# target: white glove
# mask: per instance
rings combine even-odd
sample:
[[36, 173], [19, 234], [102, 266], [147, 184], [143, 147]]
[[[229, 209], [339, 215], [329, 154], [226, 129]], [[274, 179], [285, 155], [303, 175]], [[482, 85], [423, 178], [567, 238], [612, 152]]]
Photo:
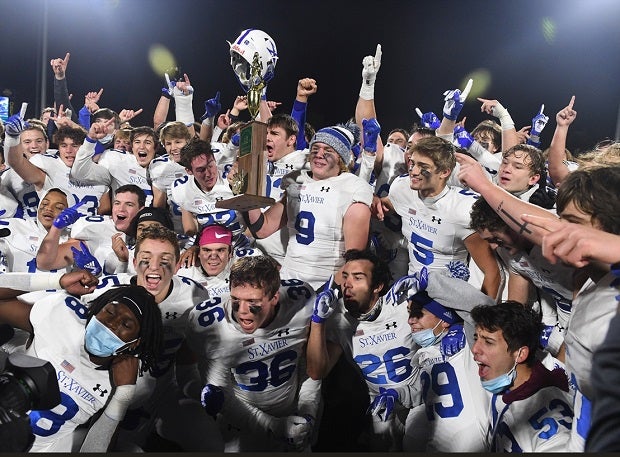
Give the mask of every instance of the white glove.
[[378, 73], [381, 63], [381, 59], [382, 53], [380, 44], [378, 44], [376, 50], [375, 56], [365, 56], [362, 62], [363, 67], [362, 70], [362, 83], [359, 95], [359, 97], [365, 100], [370, 100], [374, 99], [374, 87], [377, 73]]
[[303, 450], [306, 446], [312, 434], [314, 422], [314, 418], [308, 415], [302, 416], [291, 415], [289, 416], [274, 419], [271, 429], [277, 439], [283, 440], [297, 450]]

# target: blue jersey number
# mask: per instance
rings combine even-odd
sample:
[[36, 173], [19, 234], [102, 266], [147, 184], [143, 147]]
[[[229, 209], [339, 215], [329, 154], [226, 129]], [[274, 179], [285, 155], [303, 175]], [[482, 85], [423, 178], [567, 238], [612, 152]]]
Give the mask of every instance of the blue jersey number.
[[197, 320], [200, 326], [206, 327], [216, 322], [222, 321], [225, 316], [225, 311], [220, 305], [222, 301], [220, 297], [214, 297], [204, 301], [197, 305], [196, 305], [195, 309], [199, 311], [204, 311], [199, 315]]
[[[409, 377], [412, 371], [411, 359], [406, 357], [410, 352], [409, 348], [402, 347], [397, 347], [387, 351], [381, 358], [373, 354], [364, 354], [356, 356], [354, 360], [360, 368], [364, 377], [367, 381], [377, 385], [382, 385], [401, 382]], [[387, 379], [385, 375], [381, 374], [377, 375], [371, 375], [383, 364], [385, 364]]]
[[314, 231], [315, 219], [314, 215], [310, 212], [306, 211], [300, 211], [297, 216], [295, 223], [295, 227], [297, 231], [296, 238], [297, 242], [301, 244], [307, 245], [311, 244], [314, 240]]
[[434, 255], [431, 250], [433, 245], [432, 241], [427, 239], [420, 236], [414, 232], [412, 232], [411, 237], [411, 241], [413, 248], [413, 253], [418, 262], [424, 265], [429, 265], [433, 263], [434, 259]]
[[[442, 418], [458, 417], [464, 407], [456, 374], [451, 364], [443, 362], [433, 365], [430, 375], [425, 371], [421, 372], [422, 391], [423, 397], [427, 406], [426, 410], [429, 421], [435, 419], [435, 413]], [[431, 389], [439, 401], [432, 403], [428, 402]], [[446, 400], [449, 395], [450, 401], [442, 401], [442, 396]]]
[[64, 409], [64, 413], [60, 414], [51, 410], [30, 411], [29, 416], [32, 431], [35, 435], [44, 436], [50, 436], [56, 433], [65, 422], [73, 418], [79, 412], [79, 407], [71, 397], [65, 393], [61, 391], [61, 403], [53, 409]]
[[273, 387], [277, 387], [283, 384], [291, 378], [296, 368], [297, 353], [291, 349], [277, 354], [271, 361], [269, 365], [262, 361], [252, 361], [243, 363], [235, 368], [236, 375], [245, 375], [249, 373], [255, 372], [256, 376], [249, 378], [249, 385], [237, 383], [241, 389], [248, 391], [264, 391], [270, 383]]

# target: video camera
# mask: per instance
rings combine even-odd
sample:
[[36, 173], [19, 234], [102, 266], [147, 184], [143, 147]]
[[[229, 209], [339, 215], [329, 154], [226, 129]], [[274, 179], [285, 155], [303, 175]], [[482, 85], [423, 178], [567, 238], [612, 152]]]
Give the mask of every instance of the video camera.
[[[50, 362], [19, 353], [13, 353], [8, 355], [0, 348], [0, 452], [24, 452], [30, 449], [34, 440], [27, 411], [32, 410], [43, 410], [52, 409], [60, 403], [60, 393], [58, 385], [56, 371]], [[10, 326], [0, 325], [0, 345], [10, 340], [14, 332]]]

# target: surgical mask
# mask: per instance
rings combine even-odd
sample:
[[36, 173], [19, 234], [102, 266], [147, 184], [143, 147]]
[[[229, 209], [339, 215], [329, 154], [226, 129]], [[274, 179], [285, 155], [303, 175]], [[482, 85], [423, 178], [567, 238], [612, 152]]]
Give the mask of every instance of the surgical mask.
[[[512, 368], [509, 372], [487, 381], [481, 380], [481, 384], [483, 388], [492, 393], [497, 394], [501, 393], [503, 391], [508, 387], [512, 385], [516, 376], [516, 368], [517, 362], [516, 359]], [[520, 350], [517, 358], [517, 360], [520, 354]]]
[[441, 320], [431, 329], [425, 329], [418, 331], [412, 333], [412, 337], [415, 343], [422, 347], [428, 347], [436, 343], [441, 335], [435, 335], [434, 330], [441, 324], [442, 320]]
[[99, 142], [103, 144], [107, 144], [111, 142], [113, 140], [114, 134], [107, 134], [107, 135], [100, 139], [99, 138]]
[[88, 352], [93, 355], [100, 357], [108, 357], [114, 355], [118, 355], [123, 347], [137, 341], [137, 338], [128, 342], [121, 340], [118, 336], [102, 323], [94, 316], [93, 316], [86, 328], [85, 341], [85, 345]]

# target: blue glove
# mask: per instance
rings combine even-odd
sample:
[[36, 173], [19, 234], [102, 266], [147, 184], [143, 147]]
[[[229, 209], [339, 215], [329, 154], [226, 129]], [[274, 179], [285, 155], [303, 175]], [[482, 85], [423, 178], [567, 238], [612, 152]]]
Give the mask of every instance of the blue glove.
[[205, 410], [208, 414], [215, 418], [217, 414], [221, 411], [224, 401], [224, 395], [223, 391], [220, 387], [210, 384], [206, 384], [201, 392], [201, 403]]
[[540, 135], [545, 127], [549, 119], [549, 117], [543, 114], [544, 108], [544, 104], [542, 104], [539, 112], [532, 120], [532, 127], [530, 131], [530, 136], [528, 139], [527, 143], [534, 146], [539, 147], [541, 143], [540, 140]]
[[[311, 318], [312, 322], [318, 323], [322, 323], [333, 313], [336, 303], [340, 296], [340, 291], [337, 289], [328, 288], [318, 294], [317, 295], [315, 300], [313, 313]], [[332, 283], [331, 277], [329, 283]]]
[[202, 121], [206, 119], [214, 117], [221, 109], [220, 96], [220, 91], [218, 91], [214, 98], [209, 99], [205, 101], [205, 112], [200, 119]]
[[456, 125], [454, 129], [454, 138], [460, 147], [465, 149], [469, 149], [474, 140], [474, 139], [466, 129], [460, 125]]
[[55, 227], [62, 230], [72, 224], [79, 219], [83, 215], [76, 210], [85, 203], [84, 199], [73, 206], [66, 208], [54, 219], [53, 224]]
[[71, 247], [75, 263], [78, 268], [83, 269], [88, 271], [95, 276], [99, 276], [102, 272], [102, 268], [100, 264], [97, 259], [93, 256], [84, 242], [80, 240], [80, 246], [81, 250], [77, 250], [75, 247]]
[[540, 338], [540, 345], [543, 349], [547, 347], [549, 342], [549, 338], [555, 326], [551, 325], [545, 325], [541, 333]]
[[378, 122], [374, 117], [370, 119], [363, 119], [362, 122], [363, 132], [364, 146], [364, 150], [370, 152], [375, 153], [377, 149], [377, 141], [381, 130], [380, 126]]
[[440, 351], [443, 356], [448, 357], [456, 354], [465, 347], [466, 341], [463, 325], [459, 324], [455, 324], [450, 327], [448, 332], [441, 340], [440, 347]]
[[235, 146], [239, 146], [240, 135], [239, 132], [236, 132], [231, 138], [231, 143]]
[[451, 120], [456, 121], [457, 118], [470, 91], [473, 83], [473, 79], [469, 79], [469, 80], [465, 88], [462, 93], [459, 89], [445, 91], [443, 94], [445, 96], [444, 100], [445, 102], [443, 110], [443, 114], [446, 118]]
[[168, 73], [165, 73], [165, 75], [167, 86], [162, 88], [161, 90], [162, 96], [163, 96], [169, 99], [172, 99], [174, 95], [173, 94], [173, 90], [176, 84], [176, 82], [174, 79], [170, 80]]
[[380, 386], [379, 390], [379, 394], [376, 396], [367, 410], [367, 414], [378, 416], [383, 422], [387, 422], [394, 407], [394, 403], [398, 400], [399, 396], [396, 390], [390, 388], [386, 389]]
[[4, 124], [5, 128], [5, 135], [14, 138], [18, 138], [23, 130], [24, 130], [30, 126], [24, 119], [25, 114], [27, 106], [27, 103], [23, 102], [22, 106], [19, 114], [15, 114], [8, 118]]
[[437, 116], [434, 112], [428, 112], [423, 114], [419, 108], [416, 108], [415, 110], [421, 120], [421, 124], [426, 128], [432, 129], [434, 130], [438, 129], [441, 123], [440, 119]]
[[409, 298], [421, 290], [425, 290], [428, 284], [428, 270], [424, 266], [421, 271], [417, 272], [412, 275], [403, 276], [396, 281], [394, 283], [385, 295], [385, 302], [395, 305], [401, 301], [404, 294]]

